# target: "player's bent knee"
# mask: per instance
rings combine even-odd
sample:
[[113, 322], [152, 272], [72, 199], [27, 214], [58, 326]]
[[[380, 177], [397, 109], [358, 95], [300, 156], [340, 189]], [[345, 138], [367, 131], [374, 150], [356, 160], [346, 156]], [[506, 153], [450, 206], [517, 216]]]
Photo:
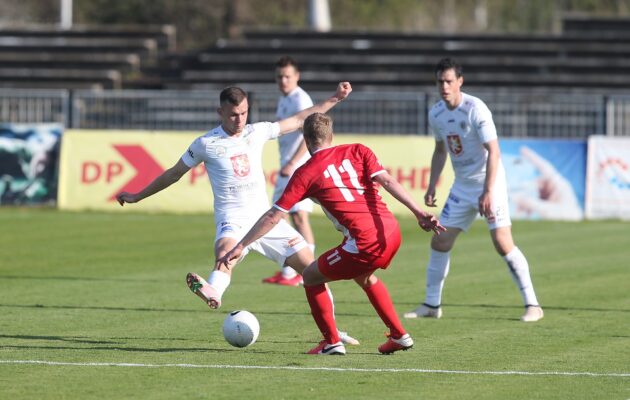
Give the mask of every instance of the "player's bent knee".
[[286, 258], [285, 264], [295, 269], [298, 273], [303, 274], [305, 270], [314, 260], [313, 254], [309, 247], [306, 247]]
[[320, 272], [317, 264], [317, 260], [315, 260], [306, 268], [304, 270], [302, 274], [304, 282], [304, 286], [314, 286], [331, 281], [327, 278]]
[[361, 287], [364, 289], [366, 289], [375, 284], [378, 282], [378, 278], [371, 272], [370, 273], [361, 275], [357, 277], [354, 278], [355, 282]]
[[459, 233], [460, 233], [462, 229], [456, 228], [447, 227], [447, 231], [442, 233], [439, 235], [434, 235], [431, 240], [431, 249], [441, 252], [447, 252], [451, 250]]
[[431, 242], [431, 249], [441, 252], [446, 252], [450, 251], [453, 245], [453, 241], [442, 240], [438, 238], [440, 237], [438, 236], [434, 236]]
[[491, 235], [493, 244], [497, 252], [502, 256], [507, 254], [512, 251], [515, 246], [511, 232], [511, 227], [502, 227], [491, 231]]

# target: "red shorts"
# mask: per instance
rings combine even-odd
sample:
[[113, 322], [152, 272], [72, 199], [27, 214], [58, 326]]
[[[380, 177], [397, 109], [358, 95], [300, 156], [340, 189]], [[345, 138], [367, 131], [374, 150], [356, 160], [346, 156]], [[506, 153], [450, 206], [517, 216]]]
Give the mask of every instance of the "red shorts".
[[320, 272], [329, 279], [334, 280], [354, 279], [356, 277], [378, 269], [386, 269], [397, 252], [401, 243], [401, 237], [400, 230], [397, 229], [388, 236], [384, 251], [377, 256], [367, 253], [362, 253], [354, 254], [343, 250], [343, 243], [336, 247], [327, 251], [318, 258], [318, 267]]

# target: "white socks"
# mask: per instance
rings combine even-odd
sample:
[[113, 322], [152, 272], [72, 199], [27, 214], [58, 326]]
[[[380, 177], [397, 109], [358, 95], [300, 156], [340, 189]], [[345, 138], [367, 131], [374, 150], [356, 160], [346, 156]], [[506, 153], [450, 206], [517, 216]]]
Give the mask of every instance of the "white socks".
[[[426, 293], [425, 304], [436, 307], [441, 305], [442, 290], [446, 276], [448, 275], [450, 263], [450, 252], [441, 252], [431, 249], [429, 262], [427, 267], [426, 282]], [[522, 296], [525, 305], [539, 305], [537, 300], [531, 279], [527, 260], [521, 251], [516, 246], [512, 251], [503, 257], [506, 262], [513, 279], [517, 285]]]
[[210, 274], [208, 279], [208, 283], [215, 288], [221, 297], [229, 285], [231, 280], [231, 276], [223, 271], [213, 270]]
[[282, 276], [286, 279], [291, 279], [297, 276], [297, 271], [293, 268], [289, 266], [285, 265], [286, 266], [283, 266], [281, 270]]
[[531, 279], [527, 260], [521, 251], [516, 246], [512, 251], [503, 257], [506, 262], [513, 279], [520, 291], [525, 305], [539, 305], [535, 293]]
[[429, 262], [427, 267], [426, 280], [426, 293], [425, 304], [436, 307], [441, 306], [441, 297], [445, 279], [449, 272], [450, 260], [450, 252], [441, 252], [431, 249]]
[[329, 287], [327, 283], [326, 285], [326, 289], [332, 305], [332, 310], [333, 318], [335, 318], [335, 309], [334, 300], [332, 292]]

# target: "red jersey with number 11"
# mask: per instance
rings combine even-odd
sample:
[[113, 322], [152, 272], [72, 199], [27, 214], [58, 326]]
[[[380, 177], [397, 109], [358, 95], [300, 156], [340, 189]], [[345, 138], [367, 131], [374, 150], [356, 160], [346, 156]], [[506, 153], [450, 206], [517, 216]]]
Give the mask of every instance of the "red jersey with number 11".
[[336, 146], [319, 150], [302, 166], [295, 171], [280, 199], [275, 203], [275, 207], [286, 212], [296, 203], [306, 198], [311, 198], [322, 206], [324, 211], [346, 238], [343, 249], [352, 253], [366, 253], [378, 256], [385, 250], [388, 236], [395, 230], [399, 230], [398, 223], [383, 201], [372, 178], [385, 171], [373, 152], [366, 146], [358, 144]]

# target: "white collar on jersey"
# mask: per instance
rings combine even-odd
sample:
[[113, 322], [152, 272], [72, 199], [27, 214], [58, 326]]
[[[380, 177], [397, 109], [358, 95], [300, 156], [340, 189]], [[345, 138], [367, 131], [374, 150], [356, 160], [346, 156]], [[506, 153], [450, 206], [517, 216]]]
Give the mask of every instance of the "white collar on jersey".
[[312, 155], [317, 153], [323, 150], [329, 149], [335, 147], [334, 145], [330, 145], [332, 146], [325, 147], [321, 147], [317, 149], [312, 153], [310, 154]]

